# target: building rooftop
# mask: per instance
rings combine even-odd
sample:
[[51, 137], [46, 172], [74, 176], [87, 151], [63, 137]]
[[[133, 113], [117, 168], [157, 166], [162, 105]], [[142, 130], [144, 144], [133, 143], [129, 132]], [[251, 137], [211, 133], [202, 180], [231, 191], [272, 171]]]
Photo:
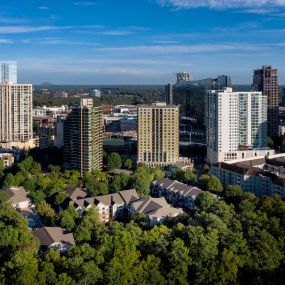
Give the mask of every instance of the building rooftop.
[[80, 188], [75, 188], [73, 189], [67, 190], [66, 193], [69, 197], [71, 200], [75, 200], [85, 198], [88, 196], [88, 193], [84, 191]]
[[127, 190], [123, 190], [116, 193], [115, 193], [93, 197], [85, 198], [74, 200], [69, 202], [69, 205], [80, 206], [85, 211], [88, 206], [92, 206], [97, 205], [100, 203], [104, 204], [105, 206], [109, 206], [113, 203], [120, 205], [124, 204], [128, 204], [138, 199], [139, 199], [139, 197], [135, 189], [131, 189]]
[[116, 193], [105, 195], [95, 197], [95, 201], [96, 200], [102, 203], [107, 206], [107, 205], [111, 205], [113, 203], [120, 204], [128, 204], [138, 199], [139, 199], [139, 197], [135, 189], [132, 189], [128, 190], [123, 190]]
[[140, 106], [139, 105], [138, 110], [141, 109], [162, 109], [160, 108], [167, 109], [175, 109], [180, 107], [176, 105], [156, 104], [158, 103], [151, 105], [146, 105]]
[[[212, 166], [220, 168], [240, 174], [244, 176], [262, 176], [267, 177], [272, 179], [272, 183], [280, 186], [285, 187], [285, 175], [277, 172], [270, 169], [270, 166], [285, 167], [285, 158], [279, 157], [280, 158], [270, 159], [266, 158], [263, 160], [251, 160], [233, 163], [227, 163], [223, 162], [217, 163]], [[262, 165], [262, 168], [255, 166], [259, 165], [258, 166]]]
[[124, 169], [115, 169], [111, 172], [115, 175], [125, 174], [129, 175], [133, 174], [133, 171], [128, 170]]
[[8, 195], [8, 198], [11, 203], [14, 204], [29, 200], [28, 196], [28, 192], [26, 192], [24, 188], [22, 186], [20, 187], [12, 187], [2, 190], [4, 192]]
[[172, 191], [175, 193], [180, 192], [181, 195], [185, 198], [191, 197], [195, 199], [198, 195], [200, 195], [203, 191], [197, 187], [190, 186], [188, 185], [175, 180], [173, 180], [166, 178], [162, 178], [152, 182], [153, 185], [158, 185], [162, 188], [167, 189], [170, 191]]
[[72, 233], [65, 233], [63, 228], [58, 227], [45, 227], [41, 228], [38, 228], [34, 230], [33, 231], [33, 235], [37, 238], [38, 238], [42, 246], [50, 246], [55, 243], [67, 244], [74, 245], [75, 243], [74, 238]]
[[140, 199], [133, 202], [132, 205], [135, 211], [135, 212], [147, 215], [150, 219], [172, 216], [174, 217], [180, 214], [184, 213], [182, 209], [176, 208], [173, 207], [169, 205], [163, 197], [159, 198], [146, 197]]

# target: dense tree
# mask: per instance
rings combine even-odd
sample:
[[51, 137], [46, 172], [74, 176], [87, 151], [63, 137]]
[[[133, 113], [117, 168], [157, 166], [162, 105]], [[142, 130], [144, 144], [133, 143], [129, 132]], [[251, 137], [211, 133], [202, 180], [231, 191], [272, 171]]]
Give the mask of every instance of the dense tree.
[[29, 172], [31, 170], [33, 163], [33, 158], [30, 156], [29, 155], [26, 159], [19, 163], [17, 165], [20, 171], [21, 170], [25, 172]]
[[185, 170], [177, 169], [173, 171], [172, 178], [179, 181], [183, 183], [190, 184], [190, 185], [195, 183], [197, 178], [196, 175], [192, 169], [188, 169], [184, 171]]
[[141, 261], [140, 265], [140, 273], [141, 271], [140, 282], [137, 283], [140, 284], [146, 284], [144, 285], [150, 284], [154, 284], [161, 285], [166, 284], [166, 281], [160, 268], [161, 264], [162, 263], [160, 258], [155, 256], [155, 255], [150, 254], [152, 255], [147, 255], [147, 257]]
[[206, 174], [204, 174], [199, 177], [199, 183], [202, 188], [209, 191], [216, 193], [220, 193], [223, 191], [223, 187], [221, 183], [218, 179], [218, 178], [214, 176], [210, 176]]
[[274, 142], [271, 137], [267, 137], [267, 146], [271, 148], [273, 148], [274, 144]]
[[0, 266], [1, 270], [0, 277], [1, 283], [6, 284], [37, 284], [36, 280], [38, 272], [38, 259], [36, 255], [38, 248], [38, 244], [31, 233], [28, 229], [26, 220], [2, 197], [0, 200]]
[[121, 174], [115, 177], [112, 182], [110, 186], [110, 191], [113, 192], [117, 192], [126, 189], [126, 188], [129, 184], [130, 176], [124, 173], [121, 173]]
[[20, 171], [19, 172], [18, 171], [14, 177], [15, 183], [15, 185], [23, 185], [23, 184], [27, 177], [26, 176], [24, 172]]
[[5, 166], [2, 160], [0, 160], [0, 179], [4, 174]]
[[37, 162], [33, 161], [32, 165], [30, 169], [31, 174], [37, 175], [35, 174], [41, 174], [41, 164]]
[[241, 200], [243, 194], [243, 190], [242, 190], [241, 186], [237, 185], [228, 185], [225, 192], [225, 197], [229, 203], [238, 204]]
[[[94, 192], [96, 196], [98, 192], [98, 185], [101, 183], [103, 183], [107, 185], [108, 180], [106, 174], [102, 172], [99, 171], [95, 171], [91, 173], [86, 173], [83, 179], [84, 186], [86, 187], [89, 192], [94, 194]], [[103, 186], [103, 187], [107, 188], [104, 186]]]
[[33, 284], [37, 284], [38, 266], [38, 260], [33, 254], [33, 253], [26, 251], [17, 251], [13, 256], [10, 261], [6, 263], [7, 276], [9, 276], [9, 280], [14, 284], [28, 285]]
[[16, 182], [13, 174], [12, 173], [8, 173], [5, 178], [3, 184], [3, 186], [7, 188], [13, 186], [19, 186], [15, 184], [17, 183]]
[[78, 186], [79, 186], [79, 184], [80, 172], [76, 170], [72, 170], [74, 171], [65, 171], [63, 175], [67, 181], [67, 187], [70, 189], [72, 189]]
[[[27, 227], [27, 221], [8, 203], [6, 194], [0, 190], [0, 282], [4, 284], [63, 284], [144, 284], [217, 284], [221, 285], [234, 284], [285, 284], [284, 262], [285, 258], [285, 202], [278, 196], [257, 198], [253, 193], [243, 192], [239, 186], [231, 185], [226, 188], [219, 199], [209, 192], [202, 192], [197, 198], [193, 211], [177, 220], [150, 228], [147, 223], [148, 219], [145, 215], [134, 215], [129, 223], [112, 222], [105, 224], [100, 222], [97, 209], [92, 208], [79, 217], [73, 205], [57, 214], [54, 209], [58, 210], [66, 197], [65, 190], [75, 187], [81, 183], [78, 172], [66, 170], [63, 174], [59, 169], [42, 175], [31, 157], [28, 157], [13, 169], [6, 169], [6, 184], [22, 185], [28, 190], [39, 214], [47, 226], [56, 225], [73, 232], [76, 243], [66, 254], [52, 249], [43, 254], [38, 254], [39, 244]], [[130, 187], [135, 187], [141, 196], [149, 195], [149, 186], [152, 179], [161, 177], [161, 170], [152, 170], [140, 163], [132, 176], [123, 174], [113, 177], [99, 171], [88, 174], [83, 178], [83, 185], [96, 195], [107, 193], [109, 181], [111, 193]], [[214, 192], [222, 190], [216, 179], [203, 173], [197, 183], [205, 189]], [[184, 183], [187, 179], [187, 171], [178, 174]], [[194, 173], [189, 173], [188, 182], [192, 180]]]
[[207, 184], [207, 189], [212, 192], [217, 193], [221, 193], [223, 191], [223, 187], [221, 183], [218, 179], [218, 178], [214, 176], [210, 176], [210, 178]]
[[152, 180], [157, 180], [164, 177], [165, 176], [165, 172], [163, 171], [159, 168], [155, 168], [154, 170], [153, 168], [151, 175], [152, 173]]
[[67, 209], [59, 213], [58, 217], [60, 225], [64, 228], [70, 231], [75, 227], [75, 219], [78, 218], [78, 214], [74, 206], [69, 206]]
[[189, 256], [189, 249], [185, 246], [184, 242], [180, 238], [176, 238], [171, 244], [171, 247], [167, 254], [167, 258], [168, 268], [167, 279], [170, 283], [177, 284], [188, 284], [187, 277], [188, 279], [188, 267], [189, 267], [191, 263], [191, 259]]
[[196, 200], [196, 207], [198, 211], [202, 211], [209, 212], [213, 206], [217, 203], [217, 199], [211, 194], [207, 192], [202, 192], [198, 197]]
[[144, 165], [139, 165], [136, 171], [132, 176], [131, 179], [131, 186], [137, 190], [139, 195], [143, 197], [146, 196], [148, 196], [150, 192], [150, 183], [152, 179], [153, 178], [149, 169]]
[[54, 201], [55, 205], [59, 206], [60, 205], [65, 201], [68, 196], [67, 195], [65, 192], [60, 192], [56, 193], [56, 194], [54, 198]]
[[106, 169], [109, 171], [111, 171], [117, 168], [121, 168], [122, 166], [121, 156], [117, 153], [114, 152], [110, 154], [107, 158]]
[[208, 182], [210, 178], [210, 176], [206, 174], [202, 174], [199, 178], [198, 180], [199, 186], [205, 190], [207, 190]]
[[184, 183], [188, 184], [192, 184], [196, 182], [197, 178], [197, 177], [194, 171], [192, 170], [194, 169], [186, 169], [184, 173]]
[[210, 168], [208, 164], [206, 162], [203, 166], [203, 173], [206, 174], [207, 174]]
[[47, 224], [49, 224], [53, 223], [53, 219], [55, 218], [55, 212], [52, 208], [47, 202], [43, 201], [37, 205], [37, 212]]
[[54, 165], [48, 165], [48, 170], [49, 168], [50, 172], [55, 173], [59, 173], [61, 168], [60, 166]]
[[131, 159], [127, 159], [125, 160], [123, 165], [125, 169], [131, 170], [132, 168], [133, 163]]

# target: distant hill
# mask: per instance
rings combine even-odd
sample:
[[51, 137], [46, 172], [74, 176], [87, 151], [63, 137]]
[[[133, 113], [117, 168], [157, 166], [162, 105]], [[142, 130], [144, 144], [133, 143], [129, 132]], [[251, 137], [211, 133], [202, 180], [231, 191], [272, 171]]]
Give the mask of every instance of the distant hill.
[[39, 85], [41, 86], [53, 86], [53, 84], [49, 82], [45, 82], [41, 84]]

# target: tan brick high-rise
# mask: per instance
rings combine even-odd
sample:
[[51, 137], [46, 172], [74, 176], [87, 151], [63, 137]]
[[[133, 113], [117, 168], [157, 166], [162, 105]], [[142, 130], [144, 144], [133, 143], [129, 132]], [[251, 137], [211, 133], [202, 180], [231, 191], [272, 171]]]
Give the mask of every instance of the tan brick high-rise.
[[179, 106], [171, 106], [159, 103], [161, 104], [155, 104], [148, 106], [143, 106], [138, 108], [138, 162], [143, 162], [150, 166], [163, 166], [172, 164], [178, 161], [179, 157]]
[[254, 70], [252, 89], [254, 91], [262, 91], [263, 94], [267, 96], [268, 102], [268, 136], [273, 138], [278, 137], [279, 133], [279, 105], [280, 95], [278, 81], [278, 74], [277, 69], [273, 69], [270, 65], [265, 65], [260, 69]]
[[4, 146], [5, 144], [9, 145], [15, 143], [26, 143], [33, 139], [32, 120], [32, 84], [15, 84], [6, 82], [5, 84], [0, 84], [0, 143]]

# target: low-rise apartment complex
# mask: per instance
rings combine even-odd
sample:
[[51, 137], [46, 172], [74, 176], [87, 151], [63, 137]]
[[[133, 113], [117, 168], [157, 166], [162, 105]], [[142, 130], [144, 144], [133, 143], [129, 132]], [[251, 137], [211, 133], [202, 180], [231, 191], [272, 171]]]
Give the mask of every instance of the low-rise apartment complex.
[[165, 197], [168, 202], [175, 205], [179, 206], [187, 210], [192, 210], [196, 199], [203, 191], [199, 188], [187, 185], [175, 180], [173, 180], [166, 178], [162, 178], [151, 183], [151, 192], [153, 196], [158, 197]]
[[211, 165], [210, 174], [216, 176], [220, 180], [224, 187], [231, 185], [240, 185], [245, 192], [252, 192], [258, 197], [266, 195], [270, 196], [277, 194], [284, 198], [285, 196], [285, 154], [276, 155], [251, 159], [234, 161], [225, 163], [225, 161]]

